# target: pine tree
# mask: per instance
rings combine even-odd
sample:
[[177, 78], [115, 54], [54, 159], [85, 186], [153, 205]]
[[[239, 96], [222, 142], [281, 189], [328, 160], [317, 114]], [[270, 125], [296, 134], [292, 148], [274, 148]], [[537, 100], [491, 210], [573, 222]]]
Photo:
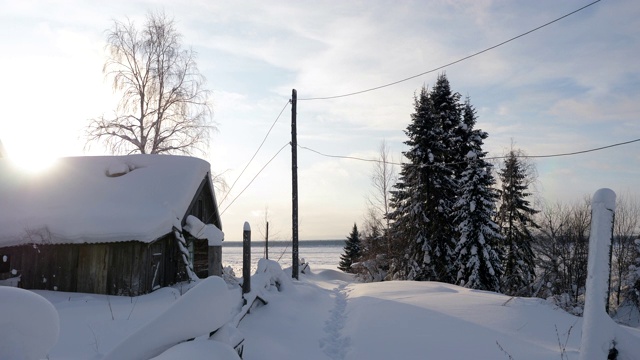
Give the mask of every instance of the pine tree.
[[492, 165], [483, 159], [487, 153], [482, 151], [483, 140], [489, 135], [485, 132], [473, 129], [476, 121], [475, 111], [467, 98], [464, 109], [464, 120], [460, 127], [461, 148], [467, 150], [467, 160], [459, 179], [459, 197], [454, 207], [455, 221], [457, 233], [457, 243], [454, 253], [457, 284], [470, 288], [493, 291], [500, 291], [500, 278], [503, 271], [498, 249], [498, 243], [501, 238], [497, 224], [493, 221], [498, 194], [493, 187], [495, 183], [492, 173]]
[[394, 277], [415, 280], [433, 280], [451, 282], [455, 281], [450, 257], [453, 250], [452, 236], [454, 232], [451, 212], [456, 193], [455, 171], [451, 164], [455, 162], [457, 152], [450, 150], [457, 146], [456, 131], [460, 124], [460, 94], [451, 92], [449, 83], [445, 75], [440, 75], [433, 89], [429, 93], [424, 86], [414, 100], [414, 112], [411, 116], [412, 120], [405, 131], [408, 139], [405, 143], [410, 149], [403, 153], [410, 163], [403, 164], [398, 181], [391, 193], [391, 205], [393, 210], [389, 215], [394, 246], [406, 249], [404, 256], [397, 258], [390, 268]]
[[531, 208], [527, 197], [531, 195], [527, 190], [528, 186], [526, 173], [523, 162], [519, 158], [515, 151], [511, 151], [504, 162], [503, 168], [500, 172], [500, 178], [502, 182], [501, 203], [498, 213], [498, 221], [503, 238], [502, 250], [504, 254], [504, 274], [502, 282], [502, 289], [504, 293], [514, 295], [530, 295], [530, 286], [535, 277], [534, 255], [532, 250], [533, 236], [531, 232], [531, 228], [538, 228], [537, 224], [533, 221], [533, 217], [538, 211]]
[[347, 238], [344, 248], [344, 252], [341, 256], [341, 260], [337, 268], [345, 272], [351, 273], [353, 272], [352, 265], [360, 260], [361, 252], [360, 235], [357, 228], [357, 225], [354, 223], [353, 229]]

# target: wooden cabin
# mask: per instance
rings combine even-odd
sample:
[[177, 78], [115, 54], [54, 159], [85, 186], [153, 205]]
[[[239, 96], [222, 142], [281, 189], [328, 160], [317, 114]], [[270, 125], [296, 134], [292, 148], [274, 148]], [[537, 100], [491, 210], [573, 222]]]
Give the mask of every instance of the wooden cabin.
[[22, 172], [6, 159], [0, 159], [0, 284], [17, 286], [21, 288], [133, 296], [148, 293], [158, 288], [211, 275], [221, 275], [221, 249], [223, 234], [208, 162], [197, 158], [165, 155], [128, 155], [123, 156], [68, 157], [59, 159], [51, 168], [36, 174]]

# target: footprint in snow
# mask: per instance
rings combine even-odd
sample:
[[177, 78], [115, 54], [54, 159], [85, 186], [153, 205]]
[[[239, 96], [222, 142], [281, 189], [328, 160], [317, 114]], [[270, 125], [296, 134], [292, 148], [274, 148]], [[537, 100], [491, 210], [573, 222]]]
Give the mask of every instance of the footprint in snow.
[[331, 310], [329, 319], [325, 323], [324, 330], [327, 335], [326, 337], [320, 340], [320, 346], [323, 350], [325, 354], [334, 360], [343, 360], [350, 345], [350, 338], [342, 336], [342, 329], [344, 328], [346, 317], [347, 296], [345, 291], [346, 283], [332, 290], [335, 299], [335, 304], [333, 309]]

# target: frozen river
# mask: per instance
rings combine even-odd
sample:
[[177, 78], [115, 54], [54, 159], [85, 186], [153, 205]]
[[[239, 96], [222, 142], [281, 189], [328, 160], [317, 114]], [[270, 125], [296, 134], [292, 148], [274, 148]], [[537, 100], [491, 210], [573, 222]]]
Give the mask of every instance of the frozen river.
[[[305, 259], [310, 265], [313, 270], [314, 267], [331, 268], [337, 268], [344, 245], [344, 240], [320, 240], [308, 241], [299, 241], [299, 257]], [[231, 241], [223, 243], [222, 256], [223, 266], [231, 266], [237, 275], [242, 275], [242, 242], [232, 242]], [[279, 262], [282, 268], [290, 267], [292, 263], [292, 253], [291, 242], [275, 241], [269, 243], [268, 258]], [[258, 259], [265, 257], [265, 252], [264, 241], [252, 243], [251, 251], [252, 273], [256, 270]]]

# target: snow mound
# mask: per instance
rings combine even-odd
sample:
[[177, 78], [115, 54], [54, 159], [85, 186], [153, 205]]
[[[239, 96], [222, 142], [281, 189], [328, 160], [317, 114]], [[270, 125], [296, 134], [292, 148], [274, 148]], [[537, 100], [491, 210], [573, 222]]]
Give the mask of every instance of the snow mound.
[[218, 277], [210, 277], [203, 280], [176, 301], [165, 312], [142, 327], [130, 337], [126, 339], [105, 356], [103, 360], [148, 359], [158, 355], [169, 348], [183, 341], [205, 335], [221, 327], [230, 320], [235, 304], [233, 292], [229, 290], [223, 279]]
[[277, 262], [269, 259], [259, 259], [256, 272], [252, 277], [252, 281], [256, 284], [258, 289], [268, 289], [271, 285], [275, 285], [280, 290], [286, 290], [292, 288], [292, 283], [291, 276], [285, 273]]
[[314, 275], [320, 280], [329, 281], [340, 280], [338, 281], [353, 282], [354, 280], [354, 275], [331, 269], [322, 269], [314, 272]]
[[213, 224], [204, 224], [201, 220], [194, 216], [189, 215], [186, 220], [186, 224], [183, 228], [195, 237], [199, 239], [208, 239], [208, 246], [222, 246], [224, 238], [224, 233]]
[[12, 287], [1, 286], [0, 291], [0, 359], [27, 360], [43, 359], [58, 340], [60, 328], [59, 315], [54, 306], [45, 298], [30, 291]]
[[130, 169], [129, 165], [123, 162], [119, 161], [114, 161], [110, 163], [109, 164], [106, 170], [106, 176], [111, 177], [118, 177], [127, 174], [130, 170]]

